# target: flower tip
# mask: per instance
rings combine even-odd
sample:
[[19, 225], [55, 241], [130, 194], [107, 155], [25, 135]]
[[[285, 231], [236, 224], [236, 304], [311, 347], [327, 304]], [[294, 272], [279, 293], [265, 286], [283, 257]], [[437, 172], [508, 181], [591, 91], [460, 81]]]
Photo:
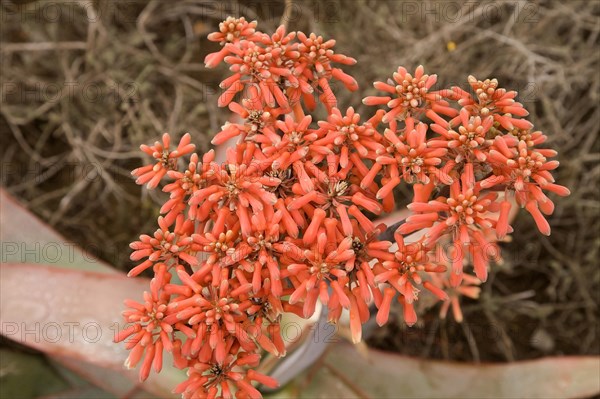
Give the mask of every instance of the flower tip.
[[376, 317], [376, 322], [379, 327], [381, 327], [385, 325], [387, 323], [388, 319], [388, 314], [386, 314], [382, 312], [378, 312], [377, 316]]

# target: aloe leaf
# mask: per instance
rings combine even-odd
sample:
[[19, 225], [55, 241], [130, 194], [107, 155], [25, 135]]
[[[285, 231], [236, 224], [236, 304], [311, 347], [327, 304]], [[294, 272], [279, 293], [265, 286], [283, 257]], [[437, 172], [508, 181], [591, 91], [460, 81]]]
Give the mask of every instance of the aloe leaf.
[[552, 357], [509, 363], [482, 364], [458, 363], [408, 357], [371, 349], [366, 357], [362, 356], [350, 344], [340, 343], [331, 348], [316, 366], [293, 383], [300, 389], [297, 398], [366, 398], [481, 398], [485, 397], [502, 398], [585, 398], [600, 393], [600, 357], [586, 356]]
[[[123, 345], [113, 343], [114, 333], [124, 327], [120, 316], [124, 299], [129, 297], [138, 299], [148, 286], [148, 281], [142, 278], [130, 279], [121, 274], [111, 274], [67, 269], [43, 265], [21, 264], [3, 264], [0, 268], [0, 331], [4, 336], [53, 356], [81, 361], [84, 369], [86, 363], [96, 368], [94, 376], [105, 380], [111, 376], [123, 387], [112, 392], [122, 396], [123, 390], [136, 386], [124, 384], [121, 376], [127, 376], [130, 381], [137, 381], [137, 372], [124, 370], [122, 365], [128, 354]], [[186, 377], [183, 371], [170, 368], [170, 360], [166, 356], [164, 371], [140, 386], [162, 397], [177, 397], [170, 390]], [[107, 369], [106, 373], [99, 373], [103, 369]]]

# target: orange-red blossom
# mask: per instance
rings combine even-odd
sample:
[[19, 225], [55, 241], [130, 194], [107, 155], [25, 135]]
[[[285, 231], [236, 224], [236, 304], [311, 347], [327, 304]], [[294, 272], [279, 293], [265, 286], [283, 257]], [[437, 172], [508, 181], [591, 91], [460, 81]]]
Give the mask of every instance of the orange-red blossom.
[[[481, 81], [469, 76], [472, 93], [459, 88], [435, 89], [436, 75], [427, 75], [421, 65], [412, 74], [401, 66], [388, 82], [374, 83], [385, 94], [364, 98], [364, 104], [382, 107], [365, 120], [352, 107], [339, 110], [332, 79], [351, 91], [358, 88], [355, 80], [338, 66], [355, 64], [355, 59], [334, 52], [335, 42], [313, 34], [287, 32], [282, 26], [271, 36], [256, 30], [256, 22], [228, 17], [208, 39], [221, 43], [222, 50], [205, 57], [208, 68], [225, 61], [232, 74], [223, 81], [219, 105], [228, 105], [238, 119], [224, 125], [212, 140], [216, 146], [236, 137], [224, 160], [217, 161], [213, 150], [198, 157], [187, 133], [172, 150], [169, 133], [153, 145], [141, 147], [154, 161], [133, 171], [138, 183], [155, 189], [163, 179], [169, 180], [161, 189], [170, 196], [161, 208], [158, 231], [131, 244], [132, 260], [141, 262], [128, 273], [154, 275], [143, 303], [128, 300], [124, 318], [129, 325], [114, 338], [132, 349], [126, 366], [141, 364], [140, 379], [146, 379], [151, 370], [161, 371], [164, 351], [172, 353], [175, 367], [187, 369], [189, 379], [174, 389], [185, 398], [261, 398], [257, 383], [274, 388], [278, 382], [255, 371], [262, 351], [284, 357], [286, 346], [280, 323], [284, 311], [311, 318], [320, 300], [333, 324], [347, 311], [354, 342], [361, 341], [362, 326], [370, 317], [369, 305], [377, 307], [377, 324], [386, 324], [393, 301], [401, 302], [408, 325], [418, 321], [414, 305], [425, 289], [442, 301], [443, 318], [451, 305], [456, 321], [462, 320], [458, 294], [476, 298], [498, 248], [496, 241], [513, 231], [507, 216], [513, 203], [526, 208], [543, 234], [551, 233], [545, 217], [555, 209], [548, 192], [568, 196], [568, 189], [555, 183], [550, 171], [557, 167], [554, 150], [537, 148], [547, 138], [523, 118], [528, 112], [515, 100], [516, 92], [503, 90], [495, 79]], [[381, 214], [395, 210], [399, 185], [412, 185], [414, 196], [408, 208], [413, 212], [395, 232], [393, 242], [379, 239], [387, 227], [374, 221]], [[313, 110], [320, 102], [329, 116], [318, 122], [304, 112]], [[434, 256], [445, 245], [452, 246], [448, 260]], [[478, 278], [465, 274], [473, 269]]]

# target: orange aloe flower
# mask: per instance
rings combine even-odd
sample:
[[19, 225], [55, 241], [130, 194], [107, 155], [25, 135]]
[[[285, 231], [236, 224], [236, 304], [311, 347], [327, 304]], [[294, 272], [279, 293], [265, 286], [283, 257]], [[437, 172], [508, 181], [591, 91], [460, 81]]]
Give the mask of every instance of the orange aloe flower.
[[176, 261], [180, 259], [192, 265], [196, 265], [198, 261], [193, 255], [188, 252], [189, 246], [193, 240], [189, 237], [191, 222], [184, 220], [183, 215], [179, 215], [172, 232], [169, 230], [170, 226], [162, 216], [158, 218], [159, 227], [156, 231], [153, 236], [145, 235], [140, 235], [140, 241], [132, 242], [129, 247], [135, 251], [130, 255], [131, 260], [137, 261], [143, 258], [148, 258], [144, 262], [133, 268], [128, 274], [128, 276], [136, 276], [145, 270], [153, 266], [154, 263], [159, 262], [167, 263], [171, 261]]
[[461, 125], [455, 130], [450, 123], [440, 118], [434, 119], [441, 124], [432, 124], [431, 129], [440, 134], [444, 139], [432, 140], [431, 144], [440, 147], [446, 147], [450, 149], [449, 153], [457, 163], [463, 160], [470, 161], [473, 157], [482, 162], [486, 160], [486, 151], [493, 141], [487, 137], [488, 133], [493, 123], [493, 118], [489, 116], [482, 119], [480, 116], [472, 117], [467, 109], [463, 108], [460, 112], [459, 117]]
[[[516, 147], [509, 148], [505, 140], [497, 139], [494, 142], [494, 149], [490, 150], [489, 156], [499, 171], [498, 177], [492, 181], [485, 180], [481, 183], [485, 188], [501, 183], [505, 185], [508, 192], [514, 193], [517, 203], [525, 208], [533, 217], [540, 232], [546, 235], [550, 235], [550, 227], [543, 214], [550, 215], [554, 210], [554, 202], [544, 194], [543, 189], [565, 197], [571, 193], [566, 187], [555, 184], [550, 170], [556, 169], [559, 165], [558, 161], [550, 161], [545, 157], [552, 157], [556, 155], [556, 151], [549, 149], [531, 149], [526, 140], [519, 140]], [[506, 217], [511, 207], [506, 205], [503, 211], [503, 222], [499, 227], [499, 235], [505, 234], [506, 226]]]
[[456, 180], [450, 187], [450, 194], [449, 198], [441, 197], [433, 201], [425, 202], [413, 202], [407, 207], [417, 213], [407, 218], [406, 223], [399, 227], [398, 233], [407, 234], [425, 228], [429, 228], [425, 244], [429, 246], [436, 242], [444, 234], [451, 233], [451, 238], [457, 250], [457, 255], [453, 261], [452, 270], [452, 284], [459, 285], [462, 275], [465, 248], [475, 245], [479, 246], [474, 252], [473, 260], [477, 277], [483, 281], [487, 279], [487, 264], [489, 260], [484, 251], [493, 244], [487, 241], [485, 232], [495, 226], [496, 221], [489, 216], [488, 212], [497, 209], [496, 193], [480, 193], [480, 185], [475, 184], [472, 164], [467, 164], [460, 180]]
[[486, 118], [489, 115], [505, 129], [510, 130], [514, 128], [526, 129], [530, 129], [532, 126], [531, 122], [516, 117], [528, 116], [528, 112], [524, 108], [521, 103], [515, 102], [517, 92], [499, 88], [497, 79], [488, 79], [481, 81], [470, 75], [468, 78], [468, 82], [475, 94], [474, 96], [467, 92], [456, 86], [452, 88], [454, 93], [453, 97], [457, 100], [459, 105], [473, 115], [479, 115]]
[[363, 99], [364, 105], [385, 105], [390, 109], [383, 117], [383, 122], [388, 123], [397, 118], [404, 119], [409, 116], [414, 116], [432, 107], [436, 107], [435, 109], [452, 113], [452, 109], [447, 107], [447, 103], [442, 98], [440, 93], [430, 90], [437, 80], [437, 75], [429, 75], [424, 73], [424, 69], [422, 64], [415, 69], [414, 77], [403, 67], [399, 67], [396, 73], [393, 74], [393, 80], [388, 80], [388, 83], [380, 82], [375, 82], [374, 87], [378, 90], [384, 91], [390, 94], [389, 96], [371, 96]]
[[346, 114], [344, 116], [339, 109], [333, 108], [326, 121], [319, 121], [319, 129], [324, 133], [318, 142], [324, 144], [333, 145], [336, 152], [340, 154], [340, 166], [345, 169], [350, 161], [350, 156], [353, 149], [360, 158], [368, 158], [373, 159], [377, 150], [381, 148], [379, 136], [375, 129], [380, 122], [382, 113], [378, 113], [364, 124], [360, 124], [360, 115], [351, 107], [346, 110]]
[[[433, 263], [429, 255], [430, 249], [424, 244], [425, 238], [413, 243], [407, 244], [401, 234], [396, 233], [395, 238], [398, 248], [393, 258], [382, 262], [380, 267], [375, 270], [375, 283], [386, 283], [390, 286], [384, 289], [383, 299], [378, 304], [377, 322], [380, 326], [387, 322], [391, 301], [397, 292], [402, 298], [398, 300], [403, 303], [405, 311], [411, 312], [413, 302], [417, 300], [420, 291], [418, 287], [422, 286], [444, 299], [444, 295], [422, 279], [422, 273], [437, 273], [445, 271], [446, 267]], [[416, 323], [416, 318], [411, 317], [407, 319]]]
[[[410, 183], [419, 183], [428, 184], [432, 176], [442, 179], [437, 168], [442, 162], [442, 157], [447, 154], [447, 149], [432, 147], [430, 143], [426, 141], [427, 125], [419, 122], [415, 127], [415, 119], [408, 117], [406, 121], [405, 133], [399, 136], [390, 129], [386, 129], [384, 136], [386, 143], [385, 148], [379, 151], [373, 169], [378, 170], [384, 169], [383, 173], [387, 181], [377, 193], [377, 198], [384, 198], [390, 195], [393, 189], [403, 181]], [[373, 175], [372, 173], [362, 180], [362, 185], [370, 184]]]
[[[129, 272], [130, 277], [150, 270], [154, 273], [142, 304], [128, 299], [123, 315], [128, 326], [114, 337], [131, 351], [126, 363], [129, 368], [141, 363], [140, 380], [161, 369], [164, 349], [172, 354], [175, 366], [188, 371], [188, 379], [174, 389], [186, 399], [209, 398], [262, 398], [255, 384], [277, 387], [277, 381], [256, 371], [263, 350], [275, 356], [284, 356], [286, 351], [280, 318], [285, 311], [310, 318], [319, 300], [326, 308], [328, 321], [336, 324], [344, 313], [348, 313], [353, 342], [361, 341], [363, 324], [370, 319], [369, 304], [377, 307], [376, 323], [386, 324], [393, 300], [400, 302], [408, 326], [417, 322], [415, 303], [424, 289], [443, 301], [440, 314], [443, 319], [451, 307], [456, 320], [461, 322], [460, 295], [476, 298], [487, 275], [491, 254], [499, 256], [497, 241], [513, 231], [508, 220], [512, 197], [533, 216], [542, 234], [551, 233], [544, 215], [552, 214], [555, 205], [546, 194], [569, 195], [568, 189], [555, 183], [551, 171], [558, 167], [555, 150], [538, 148], [547, 138], [523, 118], [528, 112], [515, 100], [516, 93], [498, 87], [496, 79], [467, 79], [473, 94], [457, 87], [433, 91], [437, 75], [427, 75], [420, 65], [412, 75], [400, 66], [389, 83], [375, 82], [375, 87], [387, 94], [364, 98], [365, 105], [385, 106], [363, 123], [353, 107], [340, 111], [330, 81], [339, 80], [347, 90], [357, 90], [356, 81], [334, 64], [353, 65], [357, 60], [334, 52], [335, 42], [312, 33], [288, 32], [282, 25], [271, 35], [256, 30], [258, 24], [229, 16], [208, 39], [222, 44], [222, 49], [205, 57], [207, 68], [225, 61], [232, 73], [220, 83], [224, 91], [217, 102], [234, 112], [237, 119], [225, 124], [211, 141], [217, 146], [237, 137], [221, 165], [216, 162], [214, 150], [199, 157], [187, 133], [172, 151], [168, 133], [153, 145], [140, 147], [154, 162], [133, 171], [137, 183], [155, 189], [164, 178], [167, 182], [162, 189], [169, 197], [162, 206], [156, 232], [130, 244], [132, 261], [142, 261]], [[372, 220], [381, 213], [393, 211], [400, 184], [410, 185], [414, 195], [408, 207], [412, 213], [395, 232]], [[328, 112], [325, 120], [318, 121], [304, 111], [314, 109], [319, 100]], [[446, 243], [453, 244], [444, 261], [431, 256]], [[477, 278], [462, 271], [471, 263]], [[384, 239], [394, 233], [395, 245]], [[179, 158], [190, 155], [187, 167]]]
[[279, 108], [274, 108], [266, 106], [263, 102], [259, 100], [259, 92], [256, 86], [249, 86], [245, 94], [246, 98], [242, 99], [241, 104], [234, 102], [229, 103], [229, 109], [240, 117], [244, 119], [243, 123], [234, 123], [226, 122], [221, 131], [215, 135], [211, 142], [213, 145], [219, 145], [224, 143], [231, 138], [239, 136], [241, 141], [245, 141], [268, 142], [276, 139], [277, 135], [274, 130], [274, 124], [277, 119], [286, 110]]
[[[333, 48], [336, 42], [332, 39], [326, 41], [322, 36], [318, 36], [312, 33], [308, 36], [301, 32], [297, 32], [297, 36], [299, 40], [298, 51], [301, 53], [298, 61], [294, 68], [294, 73], [300, 77], [300, 81], [307, 82], [299, 87], [306, 93], [312, 93], [311, 88], [318, 87], [321, 91], [319, 98], [330, 112], [337, 104], [337, 100], [330, 86], [329, 81], [332, 77], [340, 81], [348, 90], [353, 91], [358, 90], [358, 85], [355, 79], [338, 68], [333, 67], [331, 63], [338, 63], [346, 65], [355, 65], [356, 59], [340, 54], [334, 53]], [[290, 97], [294, 98], [293, 93]]]
[[218, 42], [224, 47], [218, 52], [208, 54], [205, 58], [204, 62], [206, 67], [213, 68], [217, 66], [230, 52], [229, 50], [231, 45], [237, 43], [241, 40], [253, 40], [258, 39], [260, 35], [256, 32], [257, 22], [255, 21], [249, 22], [243, 17], [237, 18], [229, 17], [219, 24], [219, 31], [208, 35], [209, 41]]
[[125, 363], [126, 368], [133, 368], [143, 359], [139, 375], [140, 381], [147, 380], [152, 367], [158, 373], [162, 370], [163, 348], [171, 353], [173, 346], [170, 334], [173, 332], [173, 325], [164, 320], [167, 309], [168, 295], [161, 294], [160, 298], [152, 295], [148, 292], [144, 292], [144, 304], [129, 299], [125, 303], [130, 309], [124, 311], [123, 316], [127, 323], [134, 323], [120, 332], [116, 335], [114, 341], [119, 342], [126, 340], [126, 347], [131, 351]]
[[147, 188], [152, 189], [156, 187], [162, 178], [166, 175], [168, 171], [176, 169], [177, 158], [188, 154], [194, 151], [195, 145], [190, 143], [191, 137], [188, 132], [182, 137], [176, 149], [172, 151], [170, 149], [170, 135], [166, 132], [162, 137], [162, 142], [155, 142], [154, 146], [140, 145], [142, 151], [151, 156], [157, 161], [154, 165], [149, 165], [133, 170], [132, 175], [137, 177], [136, 184], [147, 184]]
[[255, 163], [241, 163], [236, 160], [236, 154], [233, 150], [227, 153], [227, 161], [223, 166], [211, 163], [212, 175], [212, 183], [209, 187], [196, 191], [190, 200], [190, 205], [202, 207], [204, 203], [218, 215], [215, 222], [214, 233], [219, 234], [225, 231], [225, 222], [231, 211], [236, 214], [240, 222], [242, 234], [247, 235], [251, 234], [250, 212], [261, 214], [267, 209], [271, 209], [276, 202], [276, 198], [274, 194], [264, 189], [264, 185], [273, 184], [273, 179], [265, 178], [261, 173], [261, 167]]
[[272, 378], [247, 368], [257, 366], [261, 357], [257, 354], [240, 351], [236, 352], [236, 348], [232, 346], [230, 354], [223, 360], [210, 359], [206, 361], [197, 361], [192, 364], [188, 371], [189, 378], [175, 388], [174, 392], [182, 394], [183, 399], [223, 398], [228, 399], [235, 397], [258, 398], [263, 397], [260, 393], [250, 382], [255, 381], [273, 388], [277, 387], [278, 383]]
[[460, 285], [456, 287], [452, 286], [451, 282], [447, 275], [433, 274], [430, 275], [432, 283], [437, 289], [442, 290], [446, 295], [445, 299], [436, 296], [442, 303], [439, 314], [441, 319], [445, 319], [450, 308], [452, 309], [452, 313], [455, 321], [459, 323], [463, 322], [463, 314], [460, 305], [460, 298], [463, 296], [473, 299], [478, 299], [481, 291], [480, 286], [482, 282], [476, 277], [468, 274], [464, 274]]

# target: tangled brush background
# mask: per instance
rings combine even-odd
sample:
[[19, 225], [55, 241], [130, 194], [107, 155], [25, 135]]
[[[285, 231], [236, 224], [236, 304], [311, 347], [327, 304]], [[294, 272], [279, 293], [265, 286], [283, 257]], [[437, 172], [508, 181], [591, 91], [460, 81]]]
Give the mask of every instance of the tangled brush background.
[[[199, 154], [210, 150], [212, 136], [228, 118], [227, 110], [217, 109], [218, 85], [227, 73], [225, 67], [209, 70], [202, 65], [205, 55], [219, 49], [205, 38], [227, 15], [243, 15], [250, 20], [259, 19], [262, 31], [271, 32], [284, 20], [291, 30], [312, 31], [337, 40], [336, 50], [359, 60], [350, 70], [360, 85], [357, 93], [341, 92], [337, 101], [344, 107], [352, 105], [367, 118], [371, 111], [360, 103], [362, 96], [377, 95], [370, 82], [384, 79], [400, 64], [412, 69], [420, 64], [437, 73], [439, 86], [463, 85], [464, 76], [497, 77], [503, 87], [519, 90], [519, 99], [530, 112], [529, 119], [549, 137], [548, 145], [559, 150], [557, 180], [571, 189], [572, 195], [557, 202], [556, 212], [549, 220], [553, 233], [550, 237], [540, 236], [531, 217], [516, 217], [513, 241], [504, 245], [505, 263], [493, 269], [479, 301], [463, 303], [465, 324], [439, 320], [437, 308], [424, 313], [416, 327], [406, 329], [399, 314], [367, 341], [373, 347], [415, 356], [466, 361], [512, 361], [554, 355], [599, 355], [600, 347], [598, 324], [600, 201], [599, 195], [600, 161], [599, 125], [600, 63], [600, 3], [594, 1], [492, 2], [334, 1], [314, 2], [108, 1], [11, 1], [2, 2], [0, 135], [1, 139], [2, 186], [68, 239], [125, 272], [133, 267], [127, 245], [143, 231], [153, 231], [161, 199], [154, 192], [140, 189], [130, 177], [130, 170], [144, 163], [139, 145], [153, 142], [163, 132], [190, 132]], [[9, 340], [2, 339], [2, 354], [26, 351]], [[398, 206], [406, 205], [410, 192], [397, 193]]]

